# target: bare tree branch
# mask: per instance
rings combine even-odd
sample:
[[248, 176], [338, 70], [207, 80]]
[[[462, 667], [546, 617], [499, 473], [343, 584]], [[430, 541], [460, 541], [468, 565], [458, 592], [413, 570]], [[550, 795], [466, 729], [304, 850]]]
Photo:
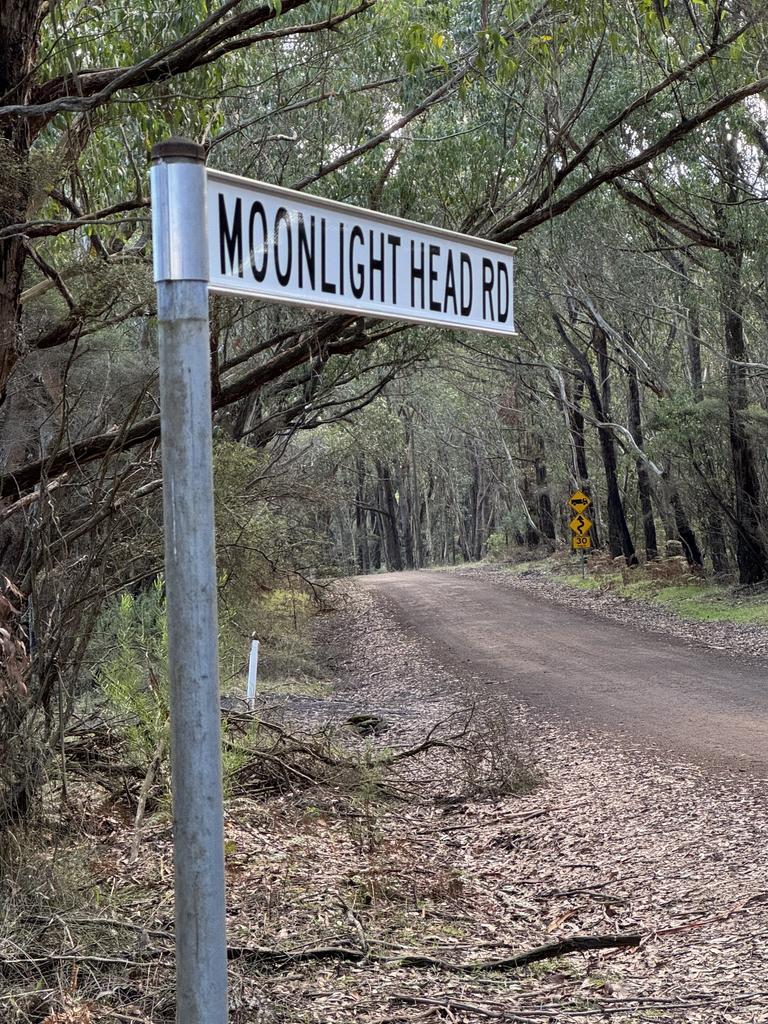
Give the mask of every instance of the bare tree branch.
[[[270, 4], [227, 17], [243, 0], [228, 0], [186, 35], [130, 67], [80, 71], [75, 75], [63, 76], [43, 84], [34, 94], [34, 102], [27, 104], [12, 104], [0, 107], [0, 119], [19, 117], [38, 120], [42, 125], [59, 113], [91, 111], [105, 104], [119, 91], [144, 86], [169, 79], [212, 62], [233, 51], [263, 40], [297, 33], [318, 32], [333, 28], [370, 8], [378, 0], [366, 0], [348, 12], [308, 26], [297, 26], [255, 36], [245, 36], [251, 30], [276, 18], [279, 10]], [[285, 14], [307, 5], [310, 0], [283, 0], [278, 13]]]
[[701, 126], [745, 99], [768, 90], [768, 77], [763, 77], [727, 94], [694, 115], [680, 120], [675, 126], [654, 143], [640, 150], [636, 155], [591, 176], [586, 182], [544, 208], [529, 214], [524, 211], [497, 224], [491, 236], [496, 241], [507, 243], [512, 242], [534, 228], [566, 212], [577, 203], [603, 185], [625, 176], [647, 164], [673, 147]]
[[16, 236], [22, 236], [27, 238], [46, 237], [51, 237], [95, 223], [101, 223], [106, 219], [118, 214], [148, 207], [150, 203], [149, 198], [139, 198], [122, 202], [90, 214], [62, 221], [40, 220], [12, 224], [0, 229], [0, 239]]

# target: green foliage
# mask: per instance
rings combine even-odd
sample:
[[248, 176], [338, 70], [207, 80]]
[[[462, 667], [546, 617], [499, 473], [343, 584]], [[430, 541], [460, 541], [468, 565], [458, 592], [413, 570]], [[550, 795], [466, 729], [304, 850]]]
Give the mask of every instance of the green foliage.
[[487, 546], [487, 556], [490, 561], [499, 561], [506, 557], [508, 550], [507, 539], [503, 533], [495, 532], [488, 537]]
[[159, 577], [151, 587], [136, 598], [124, 593], [101, 617], [94, 640], [95, 671], [102, 691], [122, 725], [132, 755], [139, 765], [147, 767], [161, 743], [167, 747], [169, 704], [167, 666], [168, 643], [164, 588], [164, 581]]
[[326, 572], [327, 542], [311, 524], [304, 501], [309, 491], [307, 479], [279, 478], [277, 488], [269, 476], [266, 453], [217, 437], [214, 451], [214, 477], [216, 500], [217, 557], [219, 570], [220, 647], [224, 680], [240, 675], [247, 640], [254, 631], [262, 642], [278, 637], [288, 659], [296, 637], [301, 636], [310, 611], [305, 580], [308, 573], [316, 577]]
[[768, 604], [764, 597], [738, 597], [726, 588], [717, 586], [681, 585], [664, 587], [654, 594], [652, 599], [663, 605], [681, 617], [698, 621], [727, 622], [768, 626]]
[[373, 461], [388, 460], [400, 457], [405, 449], [406, 439], [402, 419], [385, 399], [381, 398], [375, 400], [356, 417], [353, 424], [341, 423], [331, 426], [318, 436], [319, 445], [324, 446], [330, 459], [349, 459], [356, 453], [362, 453]]
[[701, 581], [675, 583], [649, 578], [637, 569], [638, 577], [625, 582], [620, 573], [608, 573], [602, 570], [599, 575], [590, 575], [586, 579], [574, 574], [559, 576], [563, 583], [576, 588], [592, 591], [606, 590], [630, 599], [661, 605], [682, 619], [703, 622], [724, 622], [768, 626], [768, 602], [764, 594], [748, 594], [735, 592], [731, 586]]
[[[546, 488], [560, 510], [574, 471], [566, 421], [579, 373], [552, 324], [552, 305], [562, 307], [591, 366], [591, 317], [601, 316], [611, 329], [611, 415], [620, 427], [626, 422], [627, 365], [640, 367], [646, 452], [670, 475], [703, 538], [709, 490], [728, 503], [734, 488], [729, 419], [755, 441], [763, 495], [768, 479], [760, 448], [768, 437], [768, 404], [759, 367], [765, 360], [765, 109], [754, 99], [727, 112], [620, 182], [643, 201], [668, 212], [656, 221], [610, 186], [588, 195], [558, 220], [525, 234], [518, 262], [521, 335], [491, 341], [426, 329], [380, 334], [375, 345], [330, 356], [316, 340], [317, 314], [225, 299], [212, 303], [223, 388], [244, 382], [299, 339], [308, 352], [305, 364], [253, 388], [240, 403], [216, 412], [217, 545], [223, 678], [240, 681], [251, 632], [265, 640], [265, 672], [286, 680], [312, 673], [303, 640], [313, 582], [361, 564], [360, 533], [383, 565], [384, 523], [422, 535], [424, 560], [504, 555], [503, 534], [524, 533]], [[386, 0], [331, 32], [283, 33], [349, 9], [337, 0], [290, 9], [278, 1], [259, 41], [184, 75], [134, 87], [84, 115], [65, 113], [35, 124], [28, 166], [5, 147], [0, 193], [21, 218], [61, 221], [136, 199], [142, 205], [49, 237], [32, 235], [24, 277], [22, 371], [7, 392], [14, 402], [29, 392], [39, 418], [4, 447], [24, 461], [157, 412], [146, 154], [153, 141], [180, 132], [209, 144], [211, 165], [288, 185], [318, 173], [310, 188], [320, 194], [484, 236], [528, 208], [543, 214], [597, 171], [621, 164], [712, 100], [753, 81], [766, 57], [762, 15], [729, 49], [656, 94], [654, 86], [738, 25], [745, 12], [697, 0], [689, 5], [664, 1], [502, 0], [489, 5], [457, 0]], [[207, 0], [172, 5], [156, 0], [133, 0], [109, 7], [66, 0], [42, 8], [43, 37], [32, 63], [35, 96], [65, 75], [73, 101], [83, 77], [100, 68], [125, 68], [173, 44], [214, 12]], [[151, 603], [144, 594], [106, 613], [113, 639], [97, 670], [118, 705], [137, 709], [151, 747], [150, 718], [162, 715], [164, 622], [158, 612], [152, 639], [140, 630]], [[747, 347], [746, 401], [728, 416], [728, 366], [723, 359], [724, 283], [737, 264]], [[104, 590], [110, 594], [160, 561], [159, 508], [141, 504], [135, 533], [113, 544], [124, 565]], [[620, 475], [632, 531], [639, 534], [636, 464], [630, 444], [616, 436]], [[587, 419], [586, 451], [597, 505], [605, 504], [596, 430]], [[705, 394], [694, 393], [686, 347], [696, 312]], [[65, 526], [56, 544], [67, 548], [90, 508], [83, 513], [64, 503], [54, 514]], [[365, 146], [414, 108], [421, 113], [378, 146]], [[559, 188], [558, 177], [589, 139], [594, 145]], [[109, 462], [101, 481], [129, 466], [112, 448]], [[462, 81], [425, 109], [424, 101], [459, 73]], [[157, 473], [154, 451], [137, 458], [137, 472]], [[614, 131], [604, 127], [637, 98], [643, 98]], [[660, 484], [657, 496], [668, 531], [674, 522]], [[735, 184], [727, 160], [730, 144], [741, 165]], [[353, 152], [356, 157], [329, 175], [328, 165]], [[75, 325], [68, 341], [57, 344], [60, 325]], [[116, 496], [132, 518], [127, 485]], [[81, 479], [61, 489], [71, 503]], [[549, 479], [535, 476], [545, 460]]]
[[262, 596], [253, 607], [253, 620], [257, 635], [262, 644], [259, 669], [260, 688], [270, 693], [323, 693], [323, 688], [318, 679], [319, 672], [311, 641], [311, 624], [315, 609], [309, 595], [297, 588], [291, 589], [279, 588]]

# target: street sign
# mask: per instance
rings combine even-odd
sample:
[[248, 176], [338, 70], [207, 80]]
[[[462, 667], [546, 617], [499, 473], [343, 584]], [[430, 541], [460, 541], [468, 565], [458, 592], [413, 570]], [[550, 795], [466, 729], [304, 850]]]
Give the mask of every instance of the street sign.
[[588, 534], [593, 524], [591, 520], [585, 515], [579, 514], [570, 521], [570, 529], [577, 536], [582, 537]]
[[570, 496], [568, 503], [573, 510], [578, 513], [585, 512], [592, 504], [591, 499], [583, 492], [578, 490]]
[[574, 534], [572, 537], [572, 550], [586, 550], [591, 549], [592, 545], [591, 538], [588, 534], [581, 536]]
[[513, 308], [513, 250], [508, 246], [436, 228], [214, 170], [207, 170], [208, 247], [211, 291], [405, 321], [507, 335], [514, 333]]
[[228, 1000], [221, 743], [212, 460], [209, 292], [218, 292], [384, 318], [507, 335], [514, 333], [512, 248], [207, 169], [202, 145], [175, 137], [153, 147], [151, 174], [153, 257], [158, 313], [167, 603], [174, 828], [176, 984], [176, 1024], [226, 1024]]

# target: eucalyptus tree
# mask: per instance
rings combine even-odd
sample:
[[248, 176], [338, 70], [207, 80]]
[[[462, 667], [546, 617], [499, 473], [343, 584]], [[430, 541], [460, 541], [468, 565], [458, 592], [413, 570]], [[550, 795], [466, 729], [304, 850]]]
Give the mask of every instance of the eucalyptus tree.
[[[264, 170], [272, 177], [305, 188], [321, 180], [329, 193], [361, 201], [397, 203], [426, 218], [439, 213], [449, 222], [510, 242], [569, 210], [603, 186], [626, 177], [673, 148], [724, 111], [766, 88], [745, 41], [759, 37], [760, 19], [742, 5], [671, 6], [663, 17], [650, 5], [626, 1], [603, 9], [582, 0], [563, 0], [540, 8], [526, 3], [363, 4], [319, 17], [317, 5], [295, 1], [272, 8], [229, 3], [199, 22], [182, 12], [178, 25], [136, 14], [138, 49], [133, 42], [134, 21], [116, 15], [104, 25], [74, 11], [61, 30], [41, 15], [30, 36], [20, 28], [29, 61], [44, 42], [46, 58], [0, 111], [16, 150], [20, 176], [37, 148], [71, 155], [69, 170], [82, 180], [89, 153], [131, 151], [170, 124], [205, 139], [223, 155], [238, 150], [233, 169]], [[6, 235], [7, 265], [17, 267], [5, 284], [12, 334], [6, 332], [2, 364], [6, 377], [19, 358], [21, 268], [26, 258], [21, 239], [73, 231], [79, 218], [73, 214], [63, 223], [30, 224], [27, 190], [22, 189]], [[39, 459], [0, 483], [3, 494], [34, 486], [43, 472], [60, 472], [111, 450], [143, 444], [158, 432], [157, 418], [83, 438], [53, 462]], [[290, 346], [279, 331], [280, 356], [216, 395], [219, 409], [236, 402], [307, 359], [307, 341]], [[44, 345], [65, 344], [84, 331], [82, 304], [71, 294], [71, 309], [45, 332]], [[352, 342], [347, 319], [333, 318], [317, 328], [319, 346], [346, 351], [364, 346], [359, 331]], [[100, 48], [120, 50], [123, 66], [109, 70], [75, 66], [98, 32]], [[88, 221], [134, 212], [147, 204], [145, 195], [124, 198], [95, 210], [75, 204]], [[95, 121], [119, 110], [124, 123], [100, 134], [97, 146], [89, 146]], [[742, 45], [729, 80], [713, 71], [716, 59]], [[318, 32], [338, 27], [331, 46], [311, 51]], [[336, 44], [346, 28], [366, 43], [353, 48]], [[136, 176], [126, 154], [120, 191]], [[175, 90], [181, 79], [191, 94], [180, 107]], [[124, 117], [123, 97], [137, 107], [137, 121]], [[438, 165], [456, 170], [449, 191]], [[130, 254], [133, 235], [111, 243]], [[39, 254], [53, 273], [44, 284], [55, 286], [56, 265]], [[670, 116], [672, 96], [684, 112]], [[260, 104], [253, 110], [254, 82]]]
[[[68, 582], [96, 608], [102, 595], [157, 568], [149, 550], [125, 559], [144, 523], [156, 530], [157, 414], [145, 155], [151, 143], [172, 132], [189, 134], [206, 144], [212, 163], [277, 182], [521, 245], [521, 263], [530, 245], [543, 246], [558, 219], [588, 210], [611, 188], [663, 234], [686, 239], [686, 257], [699, 277], [698, 246], [667, 202], [659, 215], [641, 180], [663, 170], [671, 186], [681, 152], [722, 130], [727, 116], [750, 118], [752, 148], [760, 146], [764, 109], [744, 104], [765, 91], [763, 40], [766, 19], [758, 4], [672, 0], [663, 8], [644, 0], [597, 6], [588, 0], [445, 2], [283, 0], [266, 4], [229, 0], [214, 8], [140, 1], [112, 8], [34, 0], [0, 0], [0, 120], [4, 158], [0, 231], [0, 437], [4, 454], [0, 566], [15, 582], [29, 631], [48, 644], [27, 703], [16, 702], [5, 736], [13, 736], [37, 708], [48, 744], [56, 734], [51, 708], [63, 667], [76, 665], [79, 647], [56, 645], [87, 634], [81, 619], [63, 619], [61, 608], [89, 603], [63, 599]], [[213, 413], [218, 429], [242, 444], [281, 446], [300, 433], [379, 401], [399, 370], [433, 355], [432, 336], [351, 318], [216, 301], [212, 306]], [[733, 450], [740, 452], [744, 499], [736, 511], [736, 529], [753, 537], [750, 558], [764, 571], [753, 541], [763, 527], [743, 427], [751, 396], [744, 391], [743, 314], [760, 311], [756, 287], [742, 306], [744, 283], [758, 280], [751, 266], [730, 257], [731, 274], [721, 277], [736, 313], [729, 329]], [[545, 536], [552, 532], [541, 495], [550, 488], [547, 451], [548, 431], [539, 430], [529, 446], [534, 467], [528, 517]], [[420, 521], [425, 492], [407, 447], [398, 472], [409, 467], [414, 499], [399, 525]], [[381, 461], [380, 494], [396, 502], [392, 475]], [[609, 362], [625, 325], [608, 334]], [[753, 155], [730, 183], [740, 189]], [[724, 184], [724, 217], [733, 210]], [[449, 484], [459, 491], [458, 468]]]

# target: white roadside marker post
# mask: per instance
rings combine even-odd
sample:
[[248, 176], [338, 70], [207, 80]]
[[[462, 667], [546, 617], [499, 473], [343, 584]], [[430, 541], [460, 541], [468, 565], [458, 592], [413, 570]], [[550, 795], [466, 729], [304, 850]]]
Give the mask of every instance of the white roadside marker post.
[[251, 646], [249, 661], [249, 667], [247, 687], [247, 700], [250, 711], [253, 711], [255, 707], [255, 702], [258, 670], [259, 652], [260, 643], [253, 635]]
[[217, 640], [218, 636], [212, 465], [212, 437], [208, 300], [209, 261], [207, 236], [205, 155], [202, 147], [187, 139], [171, 139], [152, 148], [151, 178], [154, 267], [158, 310], [166, 584], [168, 620], [175, 881], [176, 1017], [178, 1024], [226, 1024], [228, 1016], [220, 706]]

